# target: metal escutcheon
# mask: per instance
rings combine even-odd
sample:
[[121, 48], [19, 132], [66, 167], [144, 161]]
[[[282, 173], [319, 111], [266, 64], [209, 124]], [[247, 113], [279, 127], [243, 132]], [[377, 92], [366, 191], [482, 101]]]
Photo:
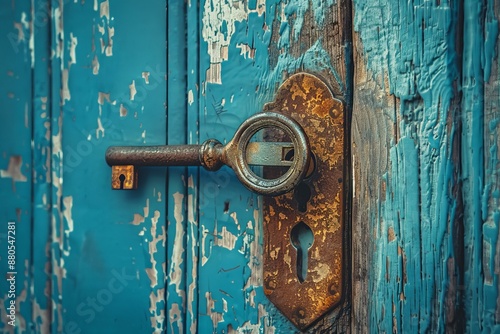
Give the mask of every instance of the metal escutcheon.
[[[263, 112], [252, 116], [242, 123], [229, 143], [222, 145], [217, 139], [209, 139], [201, 145], [132, 146], [119, 146], [109, 147], [106, 153], [106, 161], [112, 168], [112, 189], [134, 189], [137, 184], [137, 175], [136, 166], [202, 166], [209, 171], [216, 171], [225, 164], [232, 168], [242, 184], [255, 193], [268, 196], [277, 196], [293, 190], [303, 179], [308, 169], [311, 153], [308, 139], [303, 129], [295, 120], [278, 112]], [[260, 130], [267, 128], [276, 128], [281, 130], [292, 142], [251, 142], [252, 137]], [[285, 173], [275, 178], [267, 179], [257, 175], [251, 170], [251, 165], [272, 166], [285, 166], [289, 167]], [[286, 159], [285, 155], [293, 149], [293, 159]]]

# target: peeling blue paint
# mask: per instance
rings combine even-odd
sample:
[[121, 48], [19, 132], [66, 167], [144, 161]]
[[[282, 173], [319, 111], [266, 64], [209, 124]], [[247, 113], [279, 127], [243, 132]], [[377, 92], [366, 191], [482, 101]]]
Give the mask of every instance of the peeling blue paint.
[[464, 284], [471, 287], [465, 291], [467, 322], [467, 330], [473, 332], [498, 330], [498, 320], [492, 315], [498, 312], [497, 300], [498, 296], [498, 285], [485, 281], [485, 274], [494, 277], [494, 281], [498, 282], [498, 273], [492, 275], [487, 269], [492, 267], [493, 259], [498, 256], [496, 248], [496, 238], [491, 236], [498, 236], [498, 223], [492, 220], [493, 226], [485, 225], [485, 219], [488, 214], [489, 196], [484, 196], [484, 191], [496, 184], [497, 180], [489, 180], [485, 173], [485, 157], [489, 148], [484, 146], [484, 139], [489, 137], [485, 121], [489, 116], [485, 115], [485, 81], [489, 80], [498, 42], [498, 22], [494, 12], [493, 1], [476, 2], [465, 0], [464, 5], [464, 45], [468, 45], [463, 54], [463, 89], [462, 112], [463, 125], [462, 142], [462, 159], [464, 196], [465, 240], [465, 245], [473, 245], [465, 255], [465, 271]]
[[327, 12], [336, 2], [335, 0], [328, 0], [324, 1], [320, 0], [315, 0], [311, 2], [307, 1], [291, 0], [284, 2], [284, 12], [287, 17], [296, 17], [292, 28], [294, 40], [298, 41], [303, 27], [304, 21], [305, 16], [308, 11], [314, 12], [314, 18], [318, 28], [325, 28], [325, 20]]
[[[10, 300], [15, 300], [16, 312], [15, 326], [18, 333], [28, 333], [31, 327], [32, 303], [33, 294], [30, 288], [32, 284], [31, 268], [32, 248], [31, 240], [33, 236], [31, 220], [34, 209], [31, 204], [31, 194], [33, 190], [31, 169], [33, 165], [31, 145], [32, 136], [31, 132], [33, 112], [31, 101], [32, 82], [31, 78], [32, 62], [30, 41], [32, 41], [32, 20], [30, 2], [13, 3], [5, 2], [0, 5], [0, 29], [2, 33], [0, 41], [0, 83], [0, 111], [1, 115], [0, 150], [0, 278], [0, 332], [13, 333], [15, 329], [7, 323], [15, 319], [6, 317], [11, 314], [9, 310]], [[16, 259], [15, 270], [8, 269], [8, 222], [15, 222], [15, 232]], [[14, 298], [9, 294], [10, 288], [7, 272], [16, 272], [16, 289]]]
[[[477, 332], [498, 329], [494, 324], [495, 302], [498, 295], [497, 285], [492, 289], [485, 283], [481, 272], [485, 261], [492, 267], [499, 227], [492, 219], [486, 231], [482, 226], [481, 208], [490, 210], [490, 193], [482, 199], [484, 187], [484, 129], [483, 78], [490, 73], [498, 40], [498, 24], [493, 13], [493, 1], [465, 1], [464, 14], [463, 68], [459, 69], [455, 38], [460, 30], [458, 18], [459, 8], [457, 3], [418, 1], [411, 2], [387, 1], [385, 6], [359, 1], [354, 1], [354, 25], [362, 43], [362, 55], [368, 74], [381, 90], [397, 98], [395, 108], [391, 106], [384, 110], [374, 110], [390, 117], [396, 125], [393, 142], [390, 149], [390, 168], [384, 179], [386, 189], [380, 202], [380, 217], [374, 216], [373, 228], [381, 232], [374, 241], [375, 252], [371, 272], [370, 287], [378, 296], [369, 303], [371, 331], [446, 331], [448, 326], [459, 323], [460, 319], [446, 317], [460, 309], [460, 292], [456, 287], [457, 281], [464, 280], [467, 332]], [[455, 252], [456, 238], [462, 213], [456, 211], [461, 203], [454, 190], [458, 184], [463, 184], [465, 240], [465, 276], [461, 277], [459, 264], [461, 260]], [[452, 152], [460, 143], [462, 148], [460, 161]], [[462, 114], [456, 102], [462, 86]], [[482, 238], [487, 238], [489, 244], [485, 248]], [[492, 274], [496, 283], [499, 274]], [[486, 11], [486, 24], [483, 16]]]

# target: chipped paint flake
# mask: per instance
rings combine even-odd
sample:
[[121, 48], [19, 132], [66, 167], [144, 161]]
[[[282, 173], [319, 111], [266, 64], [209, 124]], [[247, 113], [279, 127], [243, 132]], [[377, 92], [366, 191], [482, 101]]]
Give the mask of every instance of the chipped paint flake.
[[207, 257], [206, 244], [206, 239], [209, 234], [209, 230], [203, 225], [201, 226], [202, 230], [201, 250], [202, 253], [201, 264], [203, 266], [207, 263], [209, 258], [209, 254], [211, 253], [212, 244], [210, 242], [208, 255]]
[[105, 49], [105, 55], [108, 56], [108, 57], [113, 55], [113, 39], [115, 31], [114, 32], [114, 27], [109, 27], [108, 25], [108, 43]]
[[191, 106], [194, 102], [194, 95], [192, 90], [189, 90], [188, 93], [188, 104]]
[[100, 18], [105, 17], [109, 20], [110, 18], [109, 1], [107, 0], [100, 3]]
[[135, 85], [135, 80], [132, 80], [132, 82], [129, 86], [130, 98], [131, 101], [133, 101], [137, 92]]
[[142, 72], [142, 78], [144, 79], [145, 83], [145, 84], [149, 84], [149, 80], [150, 72]]
[[228, 231], [226, 226], [224, 226], [223, 225], [221, 233], [217, 236], [219, 237], [214, 239], [214, 245], [225, 248], [229, 250], [233, 250], [235, 248], [236, 242], [238, 239], [238, 237], [230, 232], [231, 231]]
[[0, 177], [3, 178], [11, 178], [13, 182], [17, 181], [18, 182], [24, 182], [28, 181], [26, 176], [22, 174], [21, 170], [22, 164], [22, 156], [19, 156], [15, 155], [17, 156], [12, 156], [10, 157], [8, 166], [6, 170], [0, 170]]
[[71, 98], [71, 96], [68, 84], [69, 75], [69, 71], [68, 69], [64, 69], [62, 72], [62, 84], [61, 93], [62, 103], [65, 104], [65, 101], [69, 101]]
[[96, 138], [98, 139], [105, 136], [105, 130], [102, 124], [101, 117], [99, 117], [98, 116], [97, 121]]
[[235, 46], [239, 49], [240, 49], [240, 55], [242, 55], [246, 60], [246, 58], [253, 59], [255, 58], [255, 53], [256, 49], [255, 48], [251, 48], [248, 44], [244, 44], [240, 43]]
[[69, 237], [69, 235], [74, 229], [74, 222], [72, 217], [73, 197], [71, 196], [65, 196], [67, 197], [63, 197], [63, 204], [64, 206], [63, 215], [65, 219], [67, 228], [63, 229], [67, 237]]
[[145, 218], [141, 215], [136, 213], [135, 215], [134, 213], [134, 217], [133, 219], [130, 223], [130, 224], [135, 225], [139, 225], [145, 221]]
[[185, 302], [185, 292], [181, 285], [183, 277], [183, 273], [181, 269], [181, 265], [184, 260], [184, 253], [185, 251], [183, 243], [185, 233], [183, 221], [183, 207], [184, 195], [178, 192], [173, 194], [174, 202], [175, 231], [175, 240], [173, 248], [173, 253], [170, 260], [170, 269], [169, 274], [170, 280], [169, 285], [175, 285], [177, 295], [181, 297], [184, 305]]
[[120, 116], [120, 117], [124, 117], [127, 116], [128, 111], [127, 110], [122, 103], [121, 105], [120, 103], [120, 110], [119, 108]]
[[204, 7], [204, 13], [202, 21], [202, 37], [208, 45], [208, 53], [210, 57], [210, 64], [206, 74], [206, 80], [210, 83], [222, 84], [221, 73], [221, 67], [223, 62], [228, 60], [228, 49], [233, 35], [236, 31], [236, 22], [240, 22], [247, 20], [249, 13], [256, 12], [260, 15], [263, 15], [266, 7], [265, 0], [259, 0], [255, 10], [249, 9], [248, 2], [242, 0], [229, 2], [220, 0], [214, 1], [206, 1]]
[[99, 105], [104, 105], [104, 103], [106, 100], [109, 104], [111, 102], [110, 99], [110, 93], [98, 92], [98, 99], [97, 101]]
[[94, 57], [92, 61], [92, 66], [94, 76], [99, 74], [100, 64], [97, 55], [94, 55]]
[[[169, 309], [169, 318], [171, 333], [175, 333], [177, 331], [174, 329], [178, 329], [179, 333], [182, 334], [183, 333], [182, 320], [181, 311], [178, 304], [177, 303], [173, 303]], [[174, 327], [174, 323], [176, 323], [176, 327]]]
[[70, 49], [69, 51], [70, 59], [69, 63], [72, 64], [76, 64], [76, 46], [78, 45], [78, 41], [77, 37], [74, 36], [73, 33], [70, 33]]
[[212, 324], [214, 332], [217, 328], [217, 324], [224, 321], [224, 315], [221, 313], [215, 311], [215, 302], [212, 298], [212, 294], [209, 292], [205, 292], [206, 304], [207, 315], [212, 319]]

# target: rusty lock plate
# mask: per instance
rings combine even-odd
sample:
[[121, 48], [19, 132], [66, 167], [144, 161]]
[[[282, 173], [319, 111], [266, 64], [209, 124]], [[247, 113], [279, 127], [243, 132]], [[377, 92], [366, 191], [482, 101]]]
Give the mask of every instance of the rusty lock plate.
[[[343, 268], [344, 186], [344, 148], [345, 134], [344, 127], [345, 119], [343, 103], [335, 97], [327, 85], [316, 76], [306, 73], [298, 73], [287, 79], [279, 89], [275, 101], [265, 106], [265, 111], [278, 111], [296, 120], [304, 129], [309, 138], [315, 171], [297, 186], [294, 192], [275, 197], [264, 197], [264, 229], [265, 233], [264, 266], [264, 284], [265, 294], [292, 323], [300, 329], [305, 329], [341, 301], [343, 288]], [[263, 167], [264, 178], [275, 178], [279, 172], [276, 168]], [[281, 134], [269, 133], [265, 137], [275, 139]]]

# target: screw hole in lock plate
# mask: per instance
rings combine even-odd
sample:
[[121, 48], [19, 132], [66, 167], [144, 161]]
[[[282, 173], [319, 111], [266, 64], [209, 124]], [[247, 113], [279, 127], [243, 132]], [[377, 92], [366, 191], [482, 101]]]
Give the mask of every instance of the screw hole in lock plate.
[[[345, 294], [344, 272], [348, 263], [344, 249], [344, 229], [348, 200], [344, 192], [349, 183], [345, 181], [349, 174], [348, 156], [345, 152], [348, 139], [346, 127], [346, 115], [343, 102], [335, 98], [331, 89], [317, 76], [307, 73], [298, 73], [289, 77], [277, 91], [274, 101], [267, 104], [263, 110], [279, 112], [294, 119], [301, 125], [308, 137], [311, 148], [311, 158], [304, 179], [295, 187], [294, 192], [275, 197], [263, 197], [264, 230], [267, 234], [264, 245], [264, 266], [263, 270], [264, 292], [271, 302], [299, 329], [303, 330], [311, 326], [340, 302]], [[275, 172], [264, 165], [263, 176], [267, 178], [273, 178]], [[294, 152], [286, 152], [285, 159], [294, 161]]]

